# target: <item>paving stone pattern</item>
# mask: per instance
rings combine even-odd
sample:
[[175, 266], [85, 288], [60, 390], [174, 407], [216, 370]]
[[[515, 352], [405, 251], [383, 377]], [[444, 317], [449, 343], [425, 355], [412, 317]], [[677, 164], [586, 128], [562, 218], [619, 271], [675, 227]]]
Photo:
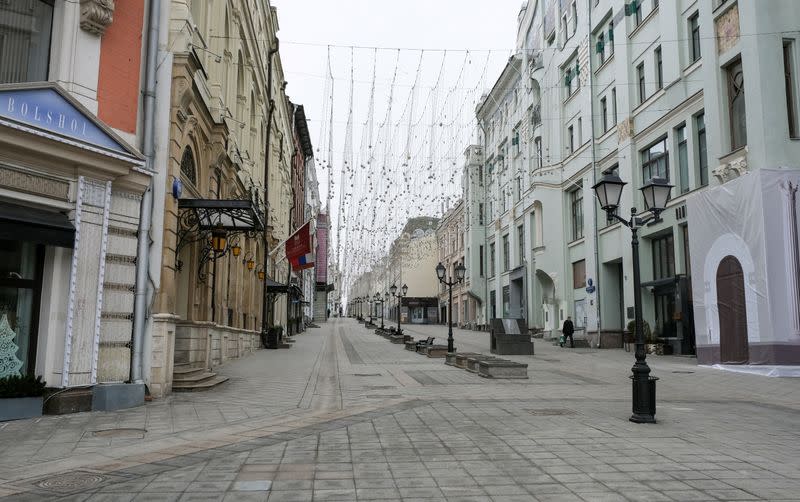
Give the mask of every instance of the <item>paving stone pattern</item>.
[[[110, 413], [96, 412], [0, 424], [0, 500], [149, 500], [322, 501], [326, 500], [531, 501], [800, 500], [800, 433], [798, 427], [800, 381], [727, 373], [696, 366], [694, 359], [664, 356], [650, 358], [653, 374], [659, 375], [657, 425], [630, 424], [630, 354], [620, 350], [564, 349], [536, 340], [536, 356], [507, 356], [512, 360], [529, 363], [530, 380], [493, 381], [409, 351], [344, 318], [297, 336], [291, 350], [262, 351], [220, 367], [218, 373], [231, 377], [229, 382], [207, 393], [181, 394], [136, 409]], [[456, 330], [456, 346], [465, 351], [488, 353], [488, 334]], [[412, 336], [446, 338], [444, 326], [403, 326]], [[95, 430], [146, 428], [146, 433], [97, 436]]]

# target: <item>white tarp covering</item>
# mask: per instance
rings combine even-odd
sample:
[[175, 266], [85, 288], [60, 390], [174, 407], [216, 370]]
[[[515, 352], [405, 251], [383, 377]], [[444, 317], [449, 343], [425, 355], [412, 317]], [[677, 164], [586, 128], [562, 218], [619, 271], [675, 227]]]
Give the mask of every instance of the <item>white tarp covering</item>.
[[797, 187], [800, 183], [800, 170], [761, 169], [697, 194], [687, 201], [694, 311], [698, 359], [701, 364], [720, 363], [783, 364], [800, 363], [800, 296], [797, 217], [798, 207]]
[[780, 365], [735, 365], [715, 364], [710, 366], [701, 365], [704, 367], [739, 373], [752, 374], [770, 377], [785, 377], [800, 378], [800, 366]]

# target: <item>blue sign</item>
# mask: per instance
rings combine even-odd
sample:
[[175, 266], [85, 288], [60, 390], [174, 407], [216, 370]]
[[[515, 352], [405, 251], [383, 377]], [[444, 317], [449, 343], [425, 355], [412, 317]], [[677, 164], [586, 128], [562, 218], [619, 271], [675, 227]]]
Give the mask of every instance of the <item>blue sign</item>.
[[53, 88], [32, 88], [28, 89], [0, 90], [0, 117], [73, 139], [120, 153], [129, 154], [128, 150], [96, 124], [94, 118], [86, 115]]
[[594, 292], [596, 288], [595, 287], [593, 284], [593, 280], [590, 278], [588, 278], [587, 281], [587, 287], [585, 288], [586, 292], [590, 294]]
[[182, 192], [182, 183], [179, 178], [175, 178], [173, 179], [172, 190], [172, 194], [175, 199], [180, 199]]

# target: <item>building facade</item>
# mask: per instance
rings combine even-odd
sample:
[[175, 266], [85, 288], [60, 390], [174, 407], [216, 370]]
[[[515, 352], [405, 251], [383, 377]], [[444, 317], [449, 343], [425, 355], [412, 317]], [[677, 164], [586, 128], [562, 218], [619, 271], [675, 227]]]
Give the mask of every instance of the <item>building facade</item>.
[[[467, 149], [464, 190], [468, 215], [466, 246], [473, 278], [480, 274], [481, 232], [485, 231], [486, 317], [525, 317], [532, 328], [553, 335], [567, 316], [599, 347], [619, 347], [633, 317], [632, 261], [629, 230], [607, 218], [597, 205], [591, 186], [605, 173], [615, 173], [627, 182], [618, 214], [642, 213], [644, 206], [638, 188], [655, 175], [673, 183], [672, 198], [660, 220], [639, 229], [644, 317], [654, 334], [679, 353], [697, 353], [700, 362], [784, 362], [796, 359], [798, 339], [793, 338], [796, 282], [771, 269], [765, 255], [783, 258], [774, 263], [790, 263], [796, 254], [796, 211], [797, 125], [797, 26], [791, 26], [800, 6], [790, 1], [771, 2], [769, 6], [734, 0], [624, 2], [620, 0], [528, 1], [519, 14], [517, 52], [478, 109], [479, 143]], [[785, 201], [780, 208], [756, 202], [753, 214], [763, 219], [772, 214], [783, 223], [780, 237], [768, 238], [732, 215], [742, 212], [726, 195], [736, 188], [749, 200]], [[758, 295], [741, 294], [720, 304], [716, 291], [727, 280], [736, 285], [735, 291], [758, 290]], [[729, 215], [739, 226], [709, 229], [708, 211]], [[729, 312], [725, 305], [740, 305]]]
[[0, 378], [18, 374], [41, 375], [49, 387], [62, 389], [48, 402], [47, 411], [60, 412], [121, 407], [144, 402], [144, 385], [124, 383], [134, 380], [131, 365], [133, 307], [140, 203], [153, 174], [141, 152], [145, 119], [139, 89], [144, 73], [144, 0], [120, 3], [24, 0], [0, 4], [0, 140], [0, 327], [11, 343], [0, 354]]
[[[459, 200], [455, 205], [444, 214], [436, 231], [439, 258], [439, 262], [445, 266], [447, 280], [455, 280], [455, 267], [466, 262], [464, 229], [466, 216], [463, 200]], [[447, 323], [452, 309], [452, 322], [454, 326], [470, 328], [475, 329], [477, 325], [477, 316], [481, 303], [479, 298], [469, 292], [470, 278], [466, 273], [464, 281], [452, 286], [452, 306], [450, 302], [450, 291], [444, 284], [440, 284], [438, 297], [439, 303], [439, 318], [441, 323]]]

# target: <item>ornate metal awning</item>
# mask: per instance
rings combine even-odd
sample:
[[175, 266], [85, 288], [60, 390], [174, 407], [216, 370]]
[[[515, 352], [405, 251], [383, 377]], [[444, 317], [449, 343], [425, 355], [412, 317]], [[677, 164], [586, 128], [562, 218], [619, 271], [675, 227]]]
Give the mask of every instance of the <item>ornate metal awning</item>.
[[[220, 229], [230, 232], [250, 232], [264, 230], [264, 223], [261, 214], [250, 200], [189, 199], [179, 199], [178, 204], [178, 209], [189, 216], [192, 224], [202, 231], [207, 230]], [[181, 223], [188, 223], [181, 214]]]
[[[204, 242], [198, 267], [198, 274], [201, 280], [205, 279], [204, 267], [206, 263], [225, 255], [233, 248], [241, 249], [233, 239], [242, 233], [252, 238], [265, 229], [263, 215], [252, 200], [231, 199], [226, 200], [214, 199], [179, 199], [178, 204], [178, 242], [176, 248], [176, 268], [180, 270], [182, 264], [178, 258], [181, 249], [186, 245], [193, 242]], [[234, 256], [238, 256], [237, 249], [233, 249]]]

